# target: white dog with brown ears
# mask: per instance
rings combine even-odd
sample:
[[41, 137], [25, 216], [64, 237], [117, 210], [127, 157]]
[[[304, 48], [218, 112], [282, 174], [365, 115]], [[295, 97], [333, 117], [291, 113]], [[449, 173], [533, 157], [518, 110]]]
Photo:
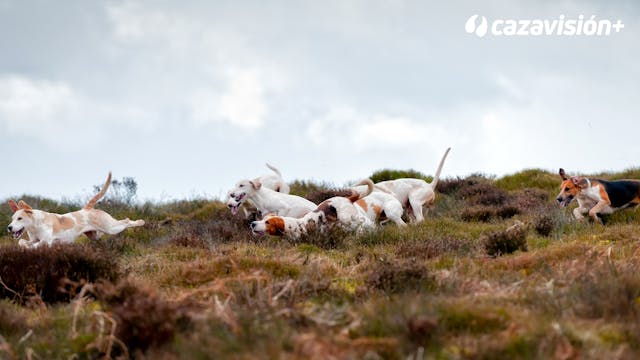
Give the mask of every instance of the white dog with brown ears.
[[65, 243], [70, 243], [83, 234], [93, 240], [98, 238], [104, 233], [112, 235], [117, 234], [130, 227], [137, 227], [146, 224], [142, 219], [134, 221], [127, 219], [117, 220], [102, 210], [94, 209], [95, 204], [104, 196], [111, 182], [111, 172], [108, 177], [101, 191], [92, 198], [81, 210], [61, 215], [33, 209], [25, 202], [21, 200], [17, 203], [13, 200], [9, 200], [9, 205], [14, 213], [11, 222], [7, 228], [15, 239], [19, 239], [26, 231], [30, 240], [20, 239], [19, 244], [26, 247], [36, 247], [46, 244], [51, 245], [56, 242]]

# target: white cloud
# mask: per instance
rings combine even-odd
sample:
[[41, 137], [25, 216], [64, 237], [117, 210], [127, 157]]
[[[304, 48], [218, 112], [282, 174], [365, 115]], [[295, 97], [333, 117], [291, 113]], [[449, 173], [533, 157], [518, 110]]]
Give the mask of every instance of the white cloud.
[[264, 91], [262, 83], [255, 72], [249, 71], [241, 71], [230, 79], [228, 91], [220, 98], [220, 113], [224, 119], [237, 126], [245, 128], [255, 128], [261, 126], [267, 111], [267, 106], [264, 97]]
[[[449, 132], [445, 126], [431, 122], [422, 122], [406, 117], [383, 114], [369, 114], [357, 111], [350, 107], [335, 107], [323, 116], [312, 121], [307, 130], [307, 136], [316, 146], [323, 146], [329, 144], [347, 151], [363, 151], [371, 149], [389, 149], [393, 150], [414, 149], [418, 146], [425, 145], [438, 149], [453, 141], [454, 135]], [[456, 142], [462, 140], [457, 138]]]
[[65, 83], [42, 80], [33, 80], [23, 76], [13, 75], [0, 77], [0, 122], [6, 126], [9, 132], [41, 138], [48, 138], [60, 136], [70, 128], [79, 126], [81, 122], [78, 116], [81, 106], [81, 102], [77, 95], [69, 85]]
[[225, 122], [243, 129], [254, 129], [259, 127], [263, 124], [268, 113], [268, 106], [265, 96], [265, 87], [257, 71], [244, 69], [234, 72], [228, 76], [226, 90], [221, 93], [211, 89], [198, 91], [193, 94], [191, 102], [192, 117], [194, 122], [199, 125], [221, 122]]
[[121, 125], [139, 130], [149, 130], [152, 126], [151, 116], [146, 112], [135, 107], [123, 105], [115, 106], [94, 101], [79, 93], [69, 83], [35, 79], [20, 75], [0, 75], [0, 126], [4, 126], [10, 134], [41, 140], [50, 146], [68, 148], [80, 145], [87, 145], [92, 144], [104, 137], [104, 128], [113, 128]]

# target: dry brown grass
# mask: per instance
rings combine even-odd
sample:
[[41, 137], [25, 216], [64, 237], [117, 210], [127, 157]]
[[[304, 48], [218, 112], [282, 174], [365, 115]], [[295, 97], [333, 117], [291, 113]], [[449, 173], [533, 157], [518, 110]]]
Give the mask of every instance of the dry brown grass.
[[[400, 229], [392, 225], [362, 236], [345, 233], [315, 234], [299, 241], [250, 235], [246, 220], [232, 216], [221, 202], [180, 202], [142, 209], [154, 217], [144, 229], [76, 246], [81, 251], [114, 255], [114, 268], [129, 276], [82, 287], [78, 277], [64, 276], [75, 280], [76, 292], [63, 294], [51, 305], [39, 290], [32, 301], [19, 301], [25, 286], [10, 285], [20, 296], [8, 292], [0, 307], [0, 358], [92, 358], [123, 357], [171, 359], [186, 358], [386, 358], [559, 359], [592, 358], [623, 359], [640, 357], [639, 299], [640, 236], [637, 232], [638, 216], [633, 210], [611, 216], [608, 226], [572, 221], [567, 209], [557, 209], [552, 202], [551, 174], [534, 170], [496, 180], [481, 176], [441, 180], [437, 200], [424, 223]], [[46, 271], [31, 272], [26, 265], [46, 263], [43, 258], [24, 257], [6, 236], [0, 248], [6, 255], [1, 264], [14, 264], [5, 277], [37, 279]], [[323, 197], [333, 195], [327, 187], [308, 182], [298, 182], [295, 189], [303, 195]], [[464, 213], [475, 209], [490, 215], [465, 218]], [[523, 225], [506, 230], [519, 221]]]

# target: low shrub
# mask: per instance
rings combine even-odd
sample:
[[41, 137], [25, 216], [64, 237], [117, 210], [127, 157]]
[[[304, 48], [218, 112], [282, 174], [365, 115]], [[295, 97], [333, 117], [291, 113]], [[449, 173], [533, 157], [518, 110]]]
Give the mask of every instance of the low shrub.
[[0, 296], [22, 302], [26, 301], [28, 296], [40, 296], [44, 302], [51, 303], [67, 301], [75, 295], [75, 289], [65, 289], [65, 284], [75, 283], [92, 282], [102, 279], [113, 281], [119, 278], [120, 274], [118, 263], [113, 254], [98, 250], [92, 247], [74, 244], [57, 244], [53, 246], [43, 246], [33, 249], [26, 249], [16, 245], [0, 247], [0, 274], [5, 285], [0, 290]]
[[509, 203], [519, 209], [523, 213], [532, 212], [550, 205], [551, 203], [549, 198], [550, 196], [549, 192], [535, 188], [526, 188], [524, 189], [518, 190], [511, 193]]
[[319, 190], [314, 190], [308, 193], [305, 198], [314, 203], [319, 204], [324, 201], [330, 198], [335, 197], [348, 197], [352, 195], [352, 191], [347, 189], [321, 189]]
[[440, 179], [438, 183], [436, 188], [437, 192], [448, 195], [454, 195], [462, 189], [468, 188], [476, 185], [482, 182], [489, 181], [486, 177], [480, 174], [474, 174], [464, 178], [459, 177], [453, 178], [448, 178]]
[[418, 290], [433, 285], [433, 276], [429, 273], [428, 269], [425, 265], [414, 260], [403, 260], [399, 261], [387, 261], [378, 263], [369, 273], [366, 279], [366, 283], [368, 287], [380, 290], [389, 293], [397, 293], [409, 290]]
[[309, 194], [313, 192], [323, 191], [328, 190], [335, 187], [331, 185], [326, 183], [311, 181], [299, 180], [295, 180], [290, 183], [290, 194], [305, 197]]
[[527, 228], [523, 223], [519, 222], [503, 231], [496, 231], [485, 236], [482, 240], [485, 250], [490, 256], [498, 256], [512, 253], [518, 250], [527, 251], [526, 237], [527, 233]]
[[556, 225], [555, 224], [556, 222], [552, 215], [546, 213], [542, 213], [535, 218], [533, 222], [533, 227], [538, 234], [542, 236], [546, 237], [550, 236]]
[[375, 183], [402, 178], [415, 178], [424, 180], [428, 182], [431, 182], [433, 178], [413, 169], [406, 170], [402, 170], [382, 169], [374, 172], [369, 178]]
[[553, 173], [539, 169], [527, 169], [513, 174], [504, 176], [501, 178], [496, 180], [496, 186], [509, 191], [527, 188], [536, 188], [550, 191], [558, 189], [561, 181], [557, 173]]
[[353, 233], [339, 226], [330, 226], [322, 229], [322, 232], [318, 229], [314, 231], [310, 231], [296, 239], [289, 239], [289, 241], [295, 244], [309, 244], [325, 250], [338, 249], [344, 247], [347, 239], [351, 236], [353, 236]]
[[[97, 284], [94, 291], [98, 299], [117, 322], [116, 335], [127, 347], [129, 353], [133, 354], [137, 351], [145, 351], [152, 346], [160, 346], [171, 341], [177, 331], [185, 330], [189, 327], [190, 321], [184, 305], [170, 303], [158, 294], [152, 286], [126, 279], [115, 284], [108, 282]], [[120, 352], [114, 351], [117, 356], [125, 349], [120, 349]]]

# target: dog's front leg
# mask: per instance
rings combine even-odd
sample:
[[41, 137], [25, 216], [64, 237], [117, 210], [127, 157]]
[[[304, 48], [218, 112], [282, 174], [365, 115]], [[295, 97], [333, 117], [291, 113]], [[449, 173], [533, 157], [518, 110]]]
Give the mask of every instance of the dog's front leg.
[[602, 220], [598, 217], [598, 213], [599, 213], [610, 204], [604, 200], [599, 202], [593, 207], [589, 210], [589, 216], [596, 222], [600, 224], [603, 224]]
[[578, 207], [573, 210], [573, 214], [577, 221], [578, 220], [583, 220], [584, 218], [584, 214], [585, 214], [590, 211], [588, 210], [590, 209], [582, 207]]

